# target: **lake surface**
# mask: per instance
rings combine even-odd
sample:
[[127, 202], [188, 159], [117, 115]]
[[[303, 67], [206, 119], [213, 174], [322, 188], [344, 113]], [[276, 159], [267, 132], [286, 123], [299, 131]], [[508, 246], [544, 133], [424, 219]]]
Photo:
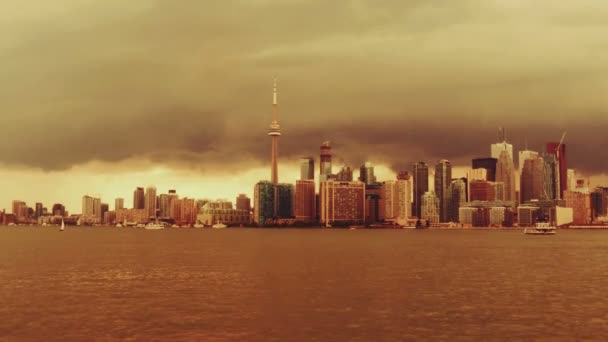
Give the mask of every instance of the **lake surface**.
[[162, 231], [148, 231], [132, 228], [69, 228], [59, 233], [56, 228], [0, 227], [0, 340], [185, 340], [294, 341], [305, 340], [336, 341], [349, 340], [362, 341], [430, 339], [499, 340], [553, 340], [608, 339], [608, 231], [560, 231], [554, 236], [527, 236], [518, 231], [427, 230], [245, 229], [169, 229]]

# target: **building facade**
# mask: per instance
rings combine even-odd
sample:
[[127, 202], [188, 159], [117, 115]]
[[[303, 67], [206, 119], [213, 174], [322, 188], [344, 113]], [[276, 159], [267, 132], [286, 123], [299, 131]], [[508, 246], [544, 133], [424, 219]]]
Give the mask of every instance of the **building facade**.
[[350, 224], [359, 224], [364, 222], [366, 216], [365, 211], [365, 184], [359, 181], [349, 182], [326, 181], [320, 183], [319, 199], [320, 215], [320, 223], [328, 225], [337, 223]]

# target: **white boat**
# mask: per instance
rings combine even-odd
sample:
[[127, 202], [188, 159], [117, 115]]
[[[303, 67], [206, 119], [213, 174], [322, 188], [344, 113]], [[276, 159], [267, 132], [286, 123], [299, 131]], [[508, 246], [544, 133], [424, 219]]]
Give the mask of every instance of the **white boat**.
[[194, 226], [192, 227], [197, 228], [204, 228], [204, 225], [202, 224], [194, 224]]
[[556, 227], [547, 222], [537, 222], [534, 227], [524, 229], [524, 234], [539, 235], [552, 235], [556, 234]]
[[157, 230], [164, 229], [164, 225], [161, 223], [155, 222], [153, 223], [148, 223], [145, 227], [145, 229], [150, 230]]
[[223, 229], [228, 227], [224, 224], [222, 223], [218, 223], [213, 225], [212, 224], [212, 228], [217, 229]]
[[147, 226], [143, 224], [138, 224], [134, 227], [139, 228], [144, 228]]
[[115, 226], [118, 228], [122, 228], [123, 226], [123, 225], [119, 223]]
[[65, 225], [63, 220], [62, 218], [61, 224], [60, 231], [64, 231], [65, 229]]

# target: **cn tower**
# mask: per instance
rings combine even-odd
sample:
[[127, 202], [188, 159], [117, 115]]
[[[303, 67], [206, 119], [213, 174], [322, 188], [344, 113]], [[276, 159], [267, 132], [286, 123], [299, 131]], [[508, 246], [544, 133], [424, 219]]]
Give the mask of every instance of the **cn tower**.
[[280, 130], [280, 126], [278, 122], [277, 103], [277, 89], [276, 80], [275, 78], [273, 88], [273, 114], [272, 121], [270, 125], [268, 134], [271, 138], [271, 182], [274, 184], [278, 184], [278, 148], [279, 138], [281, 135]]

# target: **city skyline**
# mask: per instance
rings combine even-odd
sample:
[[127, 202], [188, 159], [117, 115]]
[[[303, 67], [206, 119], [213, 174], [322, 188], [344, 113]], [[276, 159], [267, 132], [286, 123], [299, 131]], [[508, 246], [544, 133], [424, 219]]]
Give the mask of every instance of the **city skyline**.
[[[279, 168], [280, 180], [293, 184], [298, 177], [298, 157], [316, 155], [319, 143], [332, 140], [334, 170], [345, 164], [355, 168], [370, 160], [379, 179], [392, 179], [399, 170], [409, 170], [412, 162], [425, 161], [432, 167], [437, 160], [450, 159], [457, 177], [459, 167], [468, 166], [472, 158], [489, 156], [487, 144], [498, 142], [498, 126], [506, 126], [508, 139], [516, 152], [526, 147], [542, 153], [547, 142], [558, 142], [562, 132], [567, 131], [568, 163], [594, 184], [608, 184], [605, 166], [606, 150], [591, 148], [604, 143], [602, 127], [606, 124], [605, 69], [599, 60], [588, 56], [602, 56], [606, 29], [597, 13], [607, 13], [608, 5], [598, 1], [585, 6], [539, 2], [450, 3], [438, 9], [425, 1], [374, 3], [362, 1], [339, 5], [318, 1], [285, 3], [268, 1], [209, 6], [194, 3], [189, 6], [149, 1], [87, 3], [65, 0], [59, 3], [32, 6], [16, 3], [6, 6], [0, 16], [4, 30], [13, 34], [0, 40], [1, 58], [6, 71], [0, 92], [4, 93], [1, 118], [6, 142], [0, 146], [0, 208], [9, 208], [13, 198], [32, 203], [63, 203], [73, 212], [84, 194], [98, 195], [110, 203], [114, 197], [128, 197], [132, 187], [154, 185], [163, 190], [174, 188], [193, 197], [226, 198], [244, 192], [252, 196], [251, 184], [268, 178], [268, 141], [258, 135], [267, 129], [270, 110], [269, 88], [274, 75], [281, 84], [281, 116], [282, 134]], [[319, 27], [304, 30], [308, 23], [306, 14], [315, 15]], [[234, 13], [229, 21], [213, 20]]]

